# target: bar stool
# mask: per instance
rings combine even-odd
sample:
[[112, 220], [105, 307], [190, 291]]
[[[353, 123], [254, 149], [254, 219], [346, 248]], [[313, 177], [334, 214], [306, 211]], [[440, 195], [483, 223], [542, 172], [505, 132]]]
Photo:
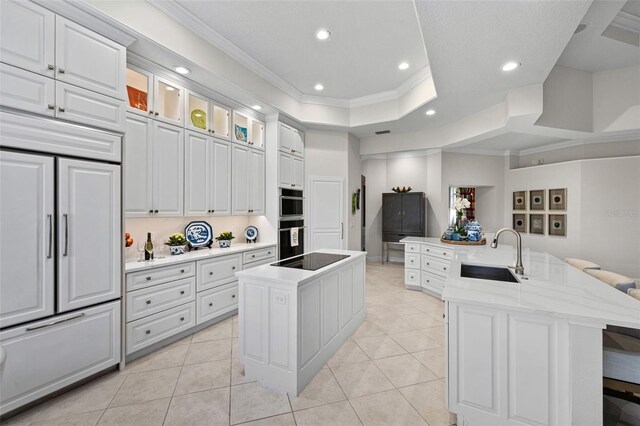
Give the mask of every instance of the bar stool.
[[565, 258], [565, 262], [574, 267], [584, 272], [588, 270], [600, 270], [601, 266], [593, 262], [581, 259], [575, 258]]
[[635, 280], [620, 274], [614, 272], [608, 271], [598, 270], [592, 269], [588, 269], [584, 271], [590, 275], [611, 286], [621, 291], [626, 294], [630, 290], [636, 288]]

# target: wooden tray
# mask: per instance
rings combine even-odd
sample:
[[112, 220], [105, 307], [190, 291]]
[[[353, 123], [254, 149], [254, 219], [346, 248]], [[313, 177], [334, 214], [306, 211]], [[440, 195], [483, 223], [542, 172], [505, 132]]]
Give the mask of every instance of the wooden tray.
[[463, 241], [447, 240], [440, 236], [440, 240], [442, 243], [454, 245], [476, 245], [474, 246], [486, 245], [486, 239], [484, 238], [480, 241], [475, 242]]

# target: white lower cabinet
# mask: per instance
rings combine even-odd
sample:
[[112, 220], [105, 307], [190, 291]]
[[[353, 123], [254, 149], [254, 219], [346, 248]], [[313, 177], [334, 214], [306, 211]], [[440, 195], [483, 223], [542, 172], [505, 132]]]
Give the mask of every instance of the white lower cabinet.
[[405, 285], [413, 289], [421, 289], [440, 296], [444, 288], [451, 261], [454, 255], [454, 249], [435, 242], [417, 242], [413, 241], [409, 243], [405, 243]]
[[219, 316], [237, 309], [238, 303], [238, 285], [236, 281], [210, 290], [198, 293], [197, 298], [197, 325], [213, 319]]
[[152, 314], [157, 313], [193, 300], [195, 293], [195, 277], [191, 277], [175, 281], [136, 291], [127, 293], [127, 318], [130, 320], [136, 320]]
[[195, 320], [196, 316], [195, 302], [192, 302], [128, 323], [126, 327], [127, 337], [126, 335], [127, 355], [128, 355], [192, 327], [196, 324]]
[[213, 288], [232, 281], [236, 281], [235, 273], [241, 270], [241, 255], [234, 255], [222, 256], [207, 260], [202, 260], [197, 262], [197, 290], [201, 291]]
[[4, 330], [0, 334], [0, 344], [7, 355], [2, 368], [2, 379], [0, 383], [0, 413], [5, 413], [107, 368], [120, 362], [120, 302], [118, 301], [59, 316], [52, 320], [45, 320]]
[[278, 152], [279, 157], [278, 161], [279, 173], [279, 187], [301, 190], [303, 189], [304, 174], [304, 162], [303, 158], [298, 157], [288, 154], [282, 152]]

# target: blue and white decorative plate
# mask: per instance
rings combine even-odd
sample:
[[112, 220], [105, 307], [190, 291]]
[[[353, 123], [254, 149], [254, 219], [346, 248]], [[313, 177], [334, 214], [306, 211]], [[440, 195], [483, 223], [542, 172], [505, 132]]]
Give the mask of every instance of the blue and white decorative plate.
[[204, 221], [193, 221], [188, 224], [185, 228], [185, 237], [193, 248], [208, 246], [211, 244], [213, 237], [213, 230], [210, 224]]
[[256, 227], [254, 226], [249, 226], [245, 229], [244, 234], [246, 239], [250, 241], [254, 241], [256, 240], [258, 235], [258, 231]]

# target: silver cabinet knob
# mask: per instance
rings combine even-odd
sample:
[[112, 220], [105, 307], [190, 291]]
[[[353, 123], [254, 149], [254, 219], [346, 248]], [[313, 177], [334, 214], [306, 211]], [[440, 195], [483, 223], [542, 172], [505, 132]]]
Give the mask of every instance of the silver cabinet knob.
[[157, 112], [155, 112], [154, 115], [157, 116], [160, 114]]
[[53, 110], [55, 109], [55, 106], [52, 104], [48, 104], [48, 109]]
[[145, 334], [146, 333], [148, 335], [152, 332], [150, 330], [146, 330]]
[[184, 291], [180, 291], [180, 294], [183, 295], [184, 295], [185, 292]]
[[255, 254], [251, 256], [253, 257], [251, 258], [255, 258]]
[[185, 271], [186, 270], [182, 269], [181, 268], [180, 273], [184, 273]]
[[209, 303], [209, 307], [212, 307], [213, 305], [213, 303]]
[[151, 304], [151, 302], [152, 301], [148, 300], [146, 302], [147, 305]]
[[235, 298], [236, 297], [235, 293], [233, 296], [232, 294], [232, 298]]
[[150, 281], [151, 280], [151, 276], [149, 276], [145, 278], [147, 279], [145, 280]]
[[184, 319], [186, 318], [182, 317], [181, 316], [180, 321], [184, 321]]
[[55, 69], [54, 65], [50, 64], [47, 66], [48, 71], [49, 70], [53, 70]]
[[65, 112], [65, 108], [63, 107], [58, 107], [58, 111], [61, 112]]
[[209, 272], [209, 275], [212, 276], [213, 274], [213, 272]]
[[155, 113], [151, 110], [149, 110], [149, 114], [152, 115]]
[[65, 72], [65, 70], [61, 68], [59, 68], [58, 71], [60, 74], [64, 74]]
[[233, 265], [232, 270], [235, 270], [237, 268], [234, 266]]

